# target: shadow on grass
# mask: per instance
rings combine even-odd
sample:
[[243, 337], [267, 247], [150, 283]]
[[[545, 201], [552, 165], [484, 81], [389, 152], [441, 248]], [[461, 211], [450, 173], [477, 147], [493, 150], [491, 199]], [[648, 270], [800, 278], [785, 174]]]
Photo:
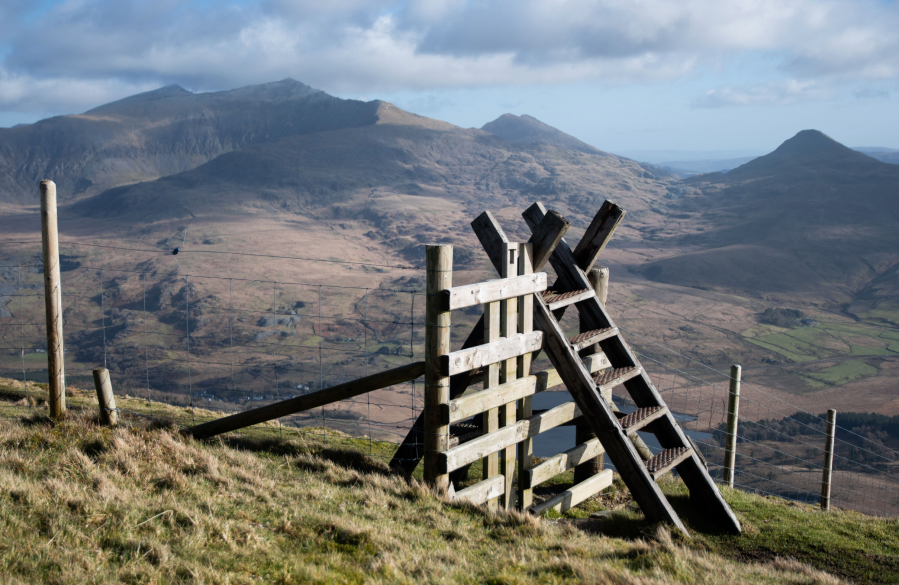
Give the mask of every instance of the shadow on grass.
[[297, 457], [303, 455], [313, 455], [321, 459], [329, 461], [338, 466], [364, 473], [387, 475], [392, 474], [391, 470], [383, 463], [360, 451], [353, 449], [328, 447], [312, 441], [283, 440], [278, 438], [229, 437], [221, 439], [224, 444], [232, 448], [257, 453], [279, 456]]

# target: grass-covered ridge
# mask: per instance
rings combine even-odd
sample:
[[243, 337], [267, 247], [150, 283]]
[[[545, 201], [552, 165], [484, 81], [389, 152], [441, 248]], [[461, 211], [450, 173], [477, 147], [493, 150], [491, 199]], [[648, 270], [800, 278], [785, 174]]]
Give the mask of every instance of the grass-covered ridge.
[[[839, 581], [811, 564], [863, 581], [883, 582], [883, 574], [870, 576], [897, 561], [899, 523], [843, 512], [826, 515], [811, 508], [724, 490], [747, 529], [744, 538], [701, 535], [701, 517], [683, 515], [695, 533], [692, 541], [670, 536], [664, 528], [647, 524], [627, 503], [626, 493], [590, 502], [591, 511], [611, 504], [616, 510], [607, 520], [575, 519], [584, 509], [561, 519], [540, 519], [515, 513], [496, 513], [443, 501], [420, 484], [391, 474], [381, 460], [368, 456], [368, 442], [344, 441], [339, 449], [321, 439], [320, 432], [276, 434], [265, 429], [229, 439], [197, 441], [147, 419], [123, 416], [123, 426], [114, 430], [98, 426], [90, 395], [75, 397], [67, 420], [57, 425], [46, 419], [42, 407], [16, 404], [21, 385], [0, 382], [0, 396], [5, 397], [0, 425], [0, 572], [6, 582], [247, 583], [566, 583], [570, 582], [827, 583]], [[664, 484], [678, 508], [686, 509], [681, 483], [673, 481]], [[856, 568], [856, 550], [864, 550], [875, 563]], [[120, 397], [120, 407], [138, 411], [142, 402]], [[607, 537], [584, 529], [604, 530]]]

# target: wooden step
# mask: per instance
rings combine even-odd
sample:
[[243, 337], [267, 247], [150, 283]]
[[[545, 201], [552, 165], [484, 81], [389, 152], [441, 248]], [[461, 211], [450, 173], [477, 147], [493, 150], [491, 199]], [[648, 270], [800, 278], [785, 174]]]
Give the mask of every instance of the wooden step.
[[594, 382], [601, 393], [625, 382], [641, 374], [643, 367], [637, 366], [630, 367], [609, 369], [602, 372], [594, 378]]
[[551, 312], [552, 311], [577, 303], [595, 296], [595, 291], [592, 289], [582, 289], [577, 291], [562, 292], [547, 290], [543, 292], [543, 298]]
[[569, 339], [572, 349], [576, 352], [584, 348], [614, 336], [618, 334], [618, 330], [615, 326], [610, 328], [598, 329], [585, 332], [574, 336]]
[[689, 447], [678, 447], [667, 449], [657, 454], [645, 462], [646, 467], [653, 480], [657, 480], [664, 475], [669, 472], [682, 462], [691, 457], [693, 453], [693, 449]]
[[619, 422], [628, 435], [635, 433], [652, 422], [664, 416], [669, 412], [666, 406], [653, 406], [639, 409], [622, 417]]
[[469, 422], [460, 422], [451, 425], [450, 430], [449, 447], [453, 447], [467, 442], [481, 436], [483, 432], [480, 425]]

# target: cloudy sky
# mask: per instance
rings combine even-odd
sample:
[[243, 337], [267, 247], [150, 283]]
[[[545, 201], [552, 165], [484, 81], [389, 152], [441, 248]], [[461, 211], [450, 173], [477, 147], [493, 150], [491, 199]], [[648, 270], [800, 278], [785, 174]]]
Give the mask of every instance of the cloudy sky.
[[0, 0], [0, 126], [29, 123], [51, 115], [81, 112], [108, 101], [174, 83], [193, 91], [214, 91], [291, 77], [337, 96], [360, 99], [386, 99], [406, 109], [467, 127], [482, 125], [503, 113], [530, 114], [602, 149], [624, 154], [657, 150], [710, 151], [735, 155], [767, 152], [803, 128], [815, 128], [850, 146], [899, 146], [899, 0], [363, 0]]

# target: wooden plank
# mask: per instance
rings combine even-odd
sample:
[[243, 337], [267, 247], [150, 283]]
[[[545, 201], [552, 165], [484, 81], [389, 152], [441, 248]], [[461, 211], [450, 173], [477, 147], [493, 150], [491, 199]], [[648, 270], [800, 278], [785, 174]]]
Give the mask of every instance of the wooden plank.
[[[500, 302], [495, 302], [485, 305], [484, 310], [485, 323], [484, 334], [484, 341], [489, 343], [498, 341], [500, 334]], [[485, 453], [482, 460], [482, 476], [485, 480], [499, 473], [499, 454], [495, 452]], [[499, 411], [497, 407], [484, 412], [481, 416], [482, 420], [481, 426], [484, 436], [496, 431], [499, 427]], [[486, 367], [484, 383], [484, 389], [490, 389], [499, 386], [499, 380], [500, 368], [498, 363], [492, 363]], [[496, 508], [498, 504], [497, 499], [487, 500], [488, 507], [492, 509]]]
[[528, 242], [533, 245], [533, 256], [531, 260], [533, 270], [540, 270], [549, 259], [556, 247], [562, 240], [571, 223], [555, 211], [549, 211], [534, 231]]
[[505, 478], [502, 474], [497, 474], [460, 491], [455, 493], [454, 500], [457, 501], [467, 502], [476, 505], [480, 505], [497, 498], [503, 495], [505, 487]]
[[[514, 479], [517, 445], [512, 445], [500, 452], [500, 471], [505, 476], [504, 493], [500, 505], [505, 509], [511, 509], [514, 504], [512, 500], [514, 492]], [[509, 339], [518, 334], [518, 297], [505, 300], [501, 304], [501, 334]], [[518, 277], [519, 243], [506, 243], [503, 247], [504, 262], [501, 276], [505, 279]], [[512, 358], [505, 360], [501, 363], [500, 383], [508, 383], [517, 378], [517, 358], [524, 354], [520, 354]], [[516, 406], [513, 402], [499, 408], [499, 427], [510, 426], [516, 419]]]
[[488, 456], [525, 439], [533, 437], [540, 433], [563, 424], [581, 415], [580, 410], [574, 402], [567, 402], [543, 413], [517, 422], [510, 426], [502, 428], [451, 449], [442, 454], [443, 468], [448, 472]]
[[536, 515], [540, 515], [552, 509], [562, 513], [567, 511], [587, 499], [612, 485], [613, 481], [613, 472], [609, 469], [595, 475], [584, 481], [573, 486], [568, 490], [553, 497], [540, 504], [534, 506], [529, 510]]
[[523, 295], [542, 292], [547, 289], [547, 275], [543, 272], [534, 274], [510, 277], [457, 287], [444, 291], [444, 307], [450, 310], [455, 310], [483, 304], [515, 298]]
[[[604, 464], [604, 457], [600, 455], [593, 459], [586, 460], [580, 465], [576, 467], [574, 474], [574, 483], [580, 483], [603, 470]], [[594, 268], [588, 271], [588, 277], [592, 289], [601, 302], [605, 303], [608, 281], [608, 269]], [[576, 444], [585, 443], [597, 437], [595, 433], [586, 423], [576, 426], [575, 439]], [[599, 342], [580, 350], [579, 354], [592, 354], [602, 351]], [[589, 325], [584, 318], [579, 316], [580, 333], [590, 331]], [[605, 397], [612, 405], [612, 396]]]
[[274, 419], [308, 410], [393, 385], [410, 381], [422, 376], [425, 372], [425, 362], [416, 362], [405, 366], [378, 373], [312, 393], [233, 415], [184, 429], [183, 432], [199, 437], [210, 437]]
[[[518, 509], [523, 510], [532, 505], [533, 497], [532, 490], [523, 487], [523, 476], [533, 465], [533, 439], [528, 438], [518, 443], [518, 460], [519, 464], [518, 477], [519, 481], [518, 490]], [[519, 304], [518, 323], [520, 332], [525, 333], [533, 332], [533, 295], [521, 297]], [[519, 274], [529, 274], [533, 272], [533, 264], [534, 242], [529, 242], [519, 247]], [[523, 396], [517, 405], [517, 416], [519, 420], [530, 418], [532, 414], [532, 396]], [[519, 357], [517, 365], [519, 376], [525, 377], [530, 374], [532, 362], [532, 354], [526, 354]], [[564, 233], [562, 229], [559, 234], [559, 242]], [[552, 243], [553, 250], [558, 242]]]
[[[538, 388], [536, 392], [544, 391], [563, 384], [562, 380], [555, 368], [550, 368], [546, 370], [532, 374], [538, 377]], [[610, 362], [602, 351], [596, 354], [582, 358], [585, 366], [591, 373], [595, 373], [610, 367]], [[475, 374], [469, 378], [469, 382], [473, 385], [483, 382], [483, 375], [479, 374]], [[525, 354], [528, 358], [533, 358], [533, 354]]]
[[448, 424], [464, 420], [490, 409], [499, 407], [533, 394], [537, 391], [538, 376], [529, 376], [505, 383], [495, 388], [490, 388], [472, 393], [450, 401], [444, 407], [442, 420]]
[[585, 272], [589, 272], [600, 255], [612, 237], [616, 229], [623, 219], [627, 212], [615, 203], [606, 200], [591, 222], [584, 235], [574, 250], [574, 257], [577, 265]]
[[424, 431], [424, 462], [423, 477], [425, 482], [435, 488], [439, 494], [445, 493], [449, 486], [449, 476], [440, 471], [438, 461], [440, 453], [448, 449], [449, 427], [441, 422], [439, 415], [440, 405], [446, 403], [450, 397], [450, 380], [448, 375], [441, 373], [441, 361], [450, 350], [450, 338], [451, 312], [443, 309], [438, 296], [441, 291], [451, 288], [452, 284], [453, 254], [453, 246], [439, 245], [428, 245], [426, 249], [426, 293], [425, 346]]
[[516, 358], [521, 355], [539, 350], [542, 346], [543, 335], [539, 332], [531, 332], [524, 334], [518, 334], [510, 338], [500, 339], [464, 350], [460, 350], [441, 357], [441, 373], [446, 376], [451, 376], [507, 360]]
[[526, 475], [526, 486], [532, 488], [572, 468], [589, 462], [605, 453], [605, 449], [595, 436], [584, 443], [579, 444], [575, 447], [548, 459], [533, 467]]

